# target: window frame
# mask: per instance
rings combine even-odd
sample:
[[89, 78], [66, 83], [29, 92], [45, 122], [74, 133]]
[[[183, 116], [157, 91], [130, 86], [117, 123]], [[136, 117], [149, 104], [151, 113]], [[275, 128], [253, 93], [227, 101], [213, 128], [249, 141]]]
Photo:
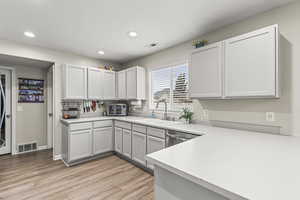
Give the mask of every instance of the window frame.
[[[153, 67], [149, 68], [148, 72], [148, 79], [149, 89], [148, 93], [149, 97], [149, 110], [153, 110], [157, 112], [164, 112], [164, 109], [158, 108], [156, 109], [154, 101], [153, 103], [152, 84], [152, 73], [153, 71], [162, 69], [166, 68], [170, 68], [182, 65], [186, 65], [187, 67], [187, 74], [189, 74], [189, 63], [186, 59], [185, 61], [182, 61], [169, 64], [160, 66], [158, 67]], [[175, 109], [173, 105], [173, 90], [171, 88], [170, 93], [170, 95], [172, 98], [170, 98], [170, 105], [172, 105], [168, 107], [168, 112], [172, 112], [177, 113], [181, 111], [181, 109]], [[170, 76], [171, 85], [172, 87], [173, 81], [173, 77], [170, 73], [171, 78]], [[189, 89], [190, 80], [190, 76], [187, 77], [189, 77], [188, 82], [188, 87]], [[189, 95], [189, 90], [188, 92], [188, 97]]]

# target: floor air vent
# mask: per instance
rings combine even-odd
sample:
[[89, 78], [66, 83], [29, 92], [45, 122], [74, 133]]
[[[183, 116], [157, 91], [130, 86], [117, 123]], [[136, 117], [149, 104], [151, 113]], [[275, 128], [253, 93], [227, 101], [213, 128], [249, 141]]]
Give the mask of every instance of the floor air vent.
[[19, 153], [23, 153], [35, 151], [37, 150], [37, 144], [35, 141], [34, 143], [24, 144], [19, 144], [18, 147], [18, 151]]

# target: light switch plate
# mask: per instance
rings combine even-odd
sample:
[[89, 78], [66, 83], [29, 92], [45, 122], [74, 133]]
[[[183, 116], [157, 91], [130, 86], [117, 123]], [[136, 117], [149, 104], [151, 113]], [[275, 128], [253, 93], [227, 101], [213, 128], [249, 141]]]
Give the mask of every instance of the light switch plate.
[[275, 121], [275, 113], [273, 112], [266, 112], [266, 121], [273, 122]]

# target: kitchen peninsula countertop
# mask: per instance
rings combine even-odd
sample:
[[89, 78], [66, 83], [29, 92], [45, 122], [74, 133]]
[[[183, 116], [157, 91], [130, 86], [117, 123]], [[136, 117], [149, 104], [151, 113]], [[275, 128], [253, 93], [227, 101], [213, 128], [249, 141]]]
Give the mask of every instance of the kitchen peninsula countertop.
[[154, 164], [175, 174], [230, 199], [241, 200], [249, 199], [254, 200], [296, 200], [300, 199], [300, 192], [299, 188], [300, 184], [300, 137], [274, 135], [255, 132], [230, 129], [194, 124], [189, 125], [181, 122], [173, 122], [156, 119], [137, 117], [100, 117], [98, 118], [92, 118], [68, 120], [62, 120], [63, 123], [74, 123], [112, 119], [147, 125], [171, 130], [175, 130], [200, 135], [202, 136], [148, 155], [147, 154], [146, 159]]

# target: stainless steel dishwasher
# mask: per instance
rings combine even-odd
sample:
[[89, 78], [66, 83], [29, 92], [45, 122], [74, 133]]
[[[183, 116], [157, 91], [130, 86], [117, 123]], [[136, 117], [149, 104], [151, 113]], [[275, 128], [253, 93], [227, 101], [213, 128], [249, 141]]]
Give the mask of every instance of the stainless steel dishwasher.
[[192, 139], [196, 137], [200, 136], [202, 135], [196, 135], [188, 133], [181, 132], [170, 130], [169, 129], [166, 133], [166, 147], [169, 147], [186, 141]]

